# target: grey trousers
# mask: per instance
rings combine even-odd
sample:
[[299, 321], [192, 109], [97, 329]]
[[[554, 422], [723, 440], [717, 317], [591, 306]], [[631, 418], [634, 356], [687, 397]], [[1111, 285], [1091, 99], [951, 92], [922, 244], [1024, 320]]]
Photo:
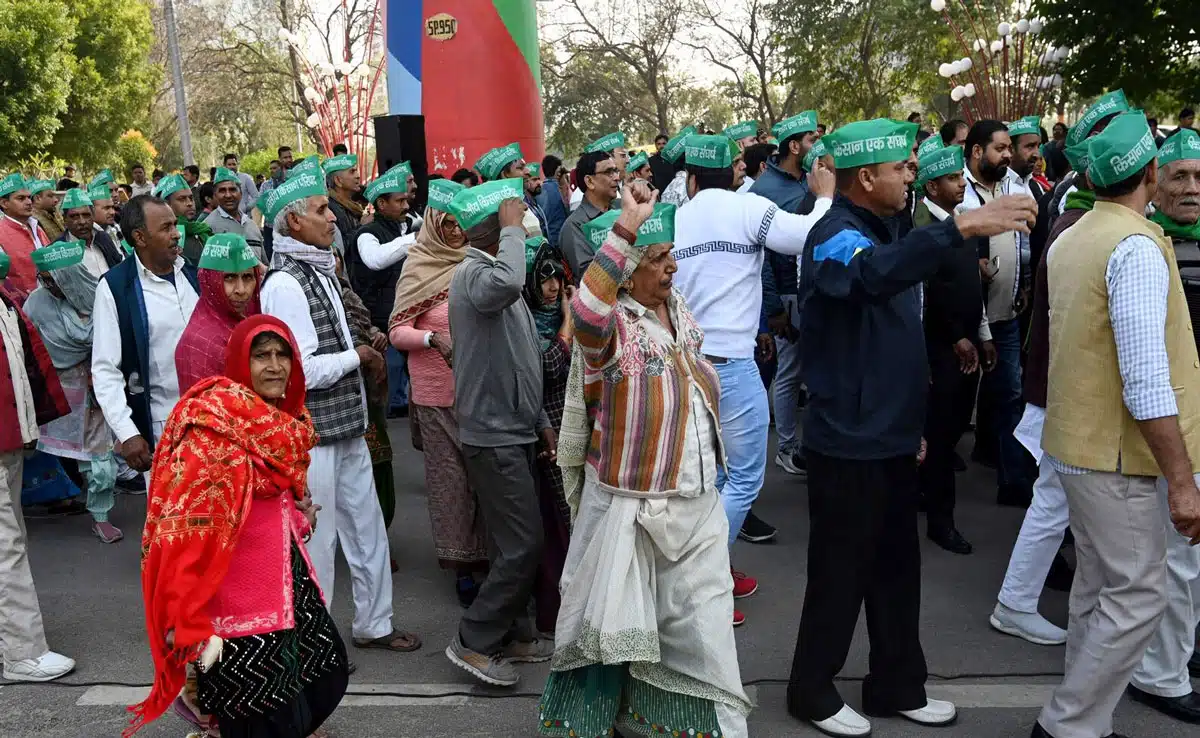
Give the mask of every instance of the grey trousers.
[[1166, 605], [1166, 516], [1153, 477], [1136, 477], [1104, 472], [1059, 475], [1068, 501], [1077, 557], [1077, 567], [1069, 605], [1070, 613], [1063, 680], [1037, 720], [1054, 738], [1101, 738], [1112, 734], [1113, 712], [1156, 630]]
[[26, 532], [21, 506], [22, 476], [24, 456], [20, 450], [12, 453], [0, 453], [0, 650], [5, 661], [11, 662], [40, 657], [48, 651], [39, 604], [28, 560]]
[[480, 447], [463, 444], [462, 448], [469, 484], [475, 489], [492, 550], [490, 570], [473, 603], [464, 614], [459, 627], [461, 642], [470, 650], [489, 655], [500, 651], [510, 633], [516, 631], [527, 637], [533, 634], [526, 614], [542, 552], [543, 528], [533, 468], [536, 453], [534, 444], [496, 447]]

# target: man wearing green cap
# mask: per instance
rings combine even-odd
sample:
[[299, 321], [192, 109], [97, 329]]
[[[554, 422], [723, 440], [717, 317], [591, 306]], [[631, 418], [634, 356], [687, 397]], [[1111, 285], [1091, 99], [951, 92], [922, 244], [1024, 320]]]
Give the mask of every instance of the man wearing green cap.
[[[1095, 206], [1053, 244], [1048, 261], [1050, 347], [1047, 402], [1042, 444], [1065, 489], [1077, 558], [1064, 677], [1039, 716], [1033, 737], [1112, 736], [1113, 711], [1151, 640], [1167, 606], [1169, 548], [1200, 542], [1200, 495], [1195, 476], [1200, 470], [1200, 400], [1180, 389], [1200, 385], [1200, 360], [1175, 253], [1161, 226], [1143, 218], [1160, 184], [1154, 139], [1143, 113], [1130, 111], [1114, 117], [1100, 134], [1088, 140], [1087, 175], [1097, 194]], [[1130, 695], [1165, 711], [1179, 707], [1154, 687], [1136, 681]]]
[[584, 153], [599, 152], [606, 152], [611, 155], [623, 175], [626, 171], [629, 156], [626, 146], [626, 137], [624, 133], [619, 131], [604, 135], [588, 144], [584, 149]]
[[266, 263], [262, 232], [251, 217], [241, 209], [242, 195], [240, 178], [237, 173], [224, 167], [218, 167], [212, 181], [217, 207], [204, 220], [214, 234], [227, 233], [234, 233], [245, 239], [260, 262]]
[[1036, 199], [1040, 200], [1044, 192], [1040, 185], [1032, 178], [1041, 156], [1041, 137], [1040, 116], [1028, 116], [1007, 125], [1012, 147], [1012, 158], [1009, 170], [1029, 192]]
[[33, 201], [34, 215], [50, 240], [56, 240], [65, 230], [63, 218], [59, 211], [60, 198], [54, 189], [54, 183], [49, 180], [32, 180], [30, 184], [30, 191]]
[[815, 143], [818, 118], [816, 111], [810, 110], [786, 119], [772, 127], [772, 132], [779, 140], [779, 151], [768, 163], [767, 168], [757, 180], [750, 191], [769, 199], [786, 212], [799, 212], [799, 205], [807, 192], [802, 164], [805, 156]]
[[449, 207], [470, 242], [462, 262], [456, 269], [449, 286], [448, 311], [453, 338], [452, 363], [456, 380], [454, 405], [468, 480], [479, 491], [478, 506], [497, 555], [472, 604], [464, 614], [445, 653], [450, 661], [485, 683], [512, 687], [520, 678], [512, 663], [549, 661], [554, 644], [537, 638], [525, 614], [541, 558], [544, 537], [533, 469], [537, 455], [551, 463], [556, 459], [556, 435], [543, 408], [542, 354], [536, 324], [522, 295], [526, 279], [523, 191], [521, 181], [501, 179], [458, 192]]
[[649, 158], [644, 152], [637, 152], [631, 159], [627, 167], [627, 181], [631, 182], [639, 180], [644, 181], [653, 186], [652, 180], [653, 176]]
[[583, 199], [566, 220], [560, 233], [560, 247], [571, 271], [570, 278], [577, 286], [593, 257], [595, 250], [584, 234], [583, 224], [595, 219], [614, 207], [619, 207], [619, 187], [621, 171], [610, 153], [602, 151], [583, 153], [576, 165], [576, 180], [579, 192], [583, 192]]
[[67, 230], [56, 242], [80, 242], [83, 246], [83, 263], [88, 271], [96, 278], [102, 277], [108, 270], [121, 262], [123, 258], [119, 248], [103, 230], [96, 230], [94, 226], [94, 205], [82, 188], [76, 188], [67, 191], [63, 201], [63, 211]]
[[358, 171], [357, 155], [348, 154], [327, 159], [321, 166], [329, 199], [329, 209], [334, 214], [338, 237], [338, 250], [345, 254], [345, 248], [361, 224], [364, 209], [354, 198], [361, 186], [361, 178]]
[[514, 142], [504, 146], [494, 148], [485, 153], [476, 163], [475, 168], [485, 182], [503, 178], [524, 178], [525, 161], [518, 143]]
[[212, 229], [206, 222], [194, 220], [196, 208], [191, 189], [179, 173], [174, 173], [162, 178], [153, 190], [153, 196], [165, 201], [176, 215], [183, 258], [194, 267], [202, 254], [204, 243], [212, 233]]
[[94, 180], [88, 185], [87, 193], [93, 204], [93, 226], [98, 232], [103, 232], [114, 245], [120, 244], [121, 236], [117, 222], [117, 211], [113, 198], [112, 190], [116, 185], [108, 181], [98, 182]]
[[48, 244], [50, 240], [34, 215], [33, 203], [28, 181], [17, 171], [0, 179], [0, 244], [11, 261], [8, 279], [11, 285], [20, 291], [22, 298], [37, 287], [36, 274], [30, 256], [33, 250]]
[[725, 129], [724, 134], [738, 144], [739, 148], [743, 151], [750, 146], [755, 144], [757, 140], [756, 136], [758, 129], [757, 121], [743, 121]]
[[[548, 233], [548, 226], [546, 216], [537, 199], [542, 192], [543, 184], [539, 163], [533, 162], [526, 164], [524, 174], [524, 202], [527, 208], [525, 219], [525, 226], [530, 238], [543, 237]], [[530, 222], [531, 213], [536, 223]]]
[[[1088, 108], [1078, 122], [1068, 130], [1064, 143], [1063, 152], [1073, 147], [1078, 151], [1081, 144], [1086, 152], [1086, 140], [1102, 131], [1116, 115], [1128, 111], [1130, 107], [1122, 90], [1118, 89], [1101, 97]], [[1060, 177], [1054, 188], [1049, 211], [1049, 222], [1052, 229], [1055, 221], [1063, 211], [1068, 194], [1075, 188], [1075, 178], [1083, 173], [1072, 165], [1072, 171]]]
[[337, 512], [333, 526], [318, 527], [307, 547], [328, 606], [333, 604], [335, 560], [339, 542], [352, 574], [354, 613], [352, 634], [355, 647], [409, 652], [420, 647], [420, 638], [393, 628], [392, 584], [386, 530], [375, 487], [371, 458], [365, 435], [368, 426], [364, 371], [380, 381], [385, 370], [382, 356], [369, 345], [356, 345], [341, 294], [334, 251], [336, 224], [325, 191], [325, 177], [317, 166], [299, 164], [283, 184], [260, 196], [257, 205], [274, 229], [271, 271], [266, 275], [260, 296], [263, 313], [276, 316], [290, 326], [300, 350], [308, 393], [306, 402], [320, 441], [312, 450], [308, 481], [315, 503]]
[[[718, 482], [729, 523], [729, 545], [734, 543], [749, 517], [750, 509], [764, 482], [770, 417], [767, 396], [754, 359], [762, 302], [762, 275], [765, 250], [794, 254], [800, 251], [810, 228], [824, 215], [831, 202], [834, 174], [822, 168], [812, 173], [813, 191], [820, 196], [811, 213], [803, 216], [784, 211], [769, 200], [753, 193], [741, 195], [729, 189], [733, 181], [731, 142], [724, 136], [691, 135], [686, 140], [684, 158], [689, 200], [676, 214], [675, 257], [679, 266], [675, 282], [705, 334], [703, 349], [721, 377], [720, 415], [722, 419], [722, 436], [728, 463], [727, 475]], [[735, 573], [735, 596], [749, 596], [757, 587], [753, 579]], [[757, 529], [771, 527], [758, 520]]]
[[372, 316], [372, 324], [381, 331], [387, 332], [396, 287], [407, 256], [416, 239], [407, 219], [411, 206], [408, 184], [409, 168], [395, 167], [369, 184], [364, 194], [375, 210], [374, 218], [355, 232], [348, 244], [345, 258], [347, 275], [355, 291], [363, 300]]
[[878, 118], [845, 125], [821, 139], [836, 160], [838, 193], [835, 203], [808, 236], [800, 268], [802, 366], [810, 397], [803, 430], [810, 508], [808, 582], [787, 695], [789, 713], [835, 736], [867, 736], [871, 723], [844, 703], [833, 680], [845, 664], [861, 608], [866, 607], [872, 651], [871, 673], [862, 684], [862, 704], [868, 715], [899, 716], [924, 725], [947, 725], [957, 717], [953, 703], [925, 698], [926, 663], [920, 645], [920, 559], [916, 460], [920, 458], [929, 375], [917, 285], [937, 272], [949, 250], [962, 249], [969, 239], [1031, 227], [1037, 206], [1028, 195], [1001, 197], [979, 209], [897, 236], [895, 215], [905, 209], [914, 172], [910, 164], [917, 125]]
[[259, 194], [253, 179], [250, 175], [239, 171], [239, 159], [237, 154], [231, 152], [225, 154], [222, 159], [222, 166], [236, 174], [241, 184], [242, 199], [240, 207], [243, 212], [250, 213], [254, 207]]

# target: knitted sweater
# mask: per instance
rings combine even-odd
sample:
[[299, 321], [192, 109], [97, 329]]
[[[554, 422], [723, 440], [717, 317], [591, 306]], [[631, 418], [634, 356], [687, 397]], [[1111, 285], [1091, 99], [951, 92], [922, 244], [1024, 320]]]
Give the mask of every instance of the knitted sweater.
[[426, 348], [424, 341], [426, 333], [432, 331], [449, 337], [448, 301], [443, 301], [435, 307], [419, 315], [414, 319], [394, 326], [388, 335], [392, 343], [399, 351], [408, 351], [408, 370], [410, 375], [412, 403], [428, 407], [453, 407], [455, 389], [453, 371], [435, 348]]

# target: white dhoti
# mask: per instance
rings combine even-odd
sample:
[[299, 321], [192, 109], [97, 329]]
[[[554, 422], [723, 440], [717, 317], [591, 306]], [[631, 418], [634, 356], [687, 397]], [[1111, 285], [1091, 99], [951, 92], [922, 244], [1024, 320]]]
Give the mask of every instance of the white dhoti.
[[328, 607], [332, 607], [335, 578], [335, 557], [339, 541], [351, 573], [355, 614], [351, 633], [355, 639], [376, 639], [392, 633], [392, 585], [387, 535], [374, 484], [370, 454], [365, 439], [360, 437], [315, 447], [312, 451], [308, 477], [308, 487], [314, 503], [320, 505], [317, 527], [306, 546]]
[[733, 600], [727, 542], [728, 524], [716, 490], [710, 488], [698, 496], [649, 499], [614, 496], [600, 489], [589, 466], [560, 587], [562, 599], [556, 630], [556, 647], [551, 676], [542, 699], [540, 731], [549, 735], [600, 736], [614, 726], [630, 734], [649, 734], [662, 727], [668, 735], [710, 734], [735, 738], [747, 737], [746, 716], [752, 706], [742, 687], [732, 624]]

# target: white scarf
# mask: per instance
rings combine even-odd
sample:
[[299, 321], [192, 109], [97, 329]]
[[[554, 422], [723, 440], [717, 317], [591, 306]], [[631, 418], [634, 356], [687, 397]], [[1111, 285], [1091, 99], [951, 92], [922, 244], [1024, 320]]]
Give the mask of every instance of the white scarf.
[[[275, 233], [272, 243], [273, 262], [277, 261], [274, 257], [280, 255], [285, 255], [293, 259], [306, 263], [335, 282], [337, 282], [336, 269], [336, 256], [331, 248], [321, 248], [301, 242], [291, 237]], [[273, 267], [278, 267], [279, 263], [273, 263]]]

